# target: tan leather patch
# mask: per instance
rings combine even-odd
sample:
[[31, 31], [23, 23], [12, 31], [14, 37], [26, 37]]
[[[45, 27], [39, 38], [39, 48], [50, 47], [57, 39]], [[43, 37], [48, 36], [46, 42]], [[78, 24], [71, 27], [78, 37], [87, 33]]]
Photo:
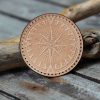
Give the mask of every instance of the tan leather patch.
[[21, 53], [24, 60], [29, 67], [36, 72], [42, 75], [52, 77], [62, 75], [69, 72], [70, 71], [76, 66], [80, 59], [82, 55], [83, 49], [83, 42], [81, 34], [78, 28], [77, 27], [71, 20], [64, 16], [59, 14], [54, 14], [50, 13], [52, 14], [44, 14], [39, 16], [34, 19], [27, 25], [22, 34], [20, 44]]

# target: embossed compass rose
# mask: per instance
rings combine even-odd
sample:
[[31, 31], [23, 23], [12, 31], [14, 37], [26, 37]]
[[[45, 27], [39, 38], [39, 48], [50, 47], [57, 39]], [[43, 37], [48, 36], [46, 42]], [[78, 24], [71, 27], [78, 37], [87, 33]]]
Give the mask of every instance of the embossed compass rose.
[[74, 68], [79, 61], [81, 57], [83, 49], [83, 43], [81, 34], [77, 27], [71, 20], [64, 16], [59, 14], [54, 14], [50, 13], [52, 14], [44, 14], [35, 18], [27, 25], [22, 34], [20, 44], [21, 53], [24, 60], [29, 67], [36, 72], [43, 75], [51, 77], [62, 75], [68, 72]]

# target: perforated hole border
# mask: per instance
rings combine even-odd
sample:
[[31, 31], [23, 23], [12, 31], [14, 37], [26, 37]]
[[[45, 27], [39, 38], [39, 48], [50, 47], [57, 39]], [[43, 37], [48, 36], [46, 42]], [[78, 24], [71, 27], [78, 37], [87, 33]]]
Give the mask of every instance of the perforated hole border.
[[[34, 71], [42, 75], [49, 77], [53, 77], [63, 75], [71, 71], [77, 64], [81, 58], [83, 51], [83, 41], [81, 33], [78, 27], [75, 23], [65, 16], [60, 14], [54, 13], [45, 13], [47, 14], [43, 14], [36, 17], [27, 24], [23, 31], [21, 35], [20, 42], [20, 47], [19, 45], [21, 53], [21, 54], [26, 64]], [[23, 50], [24, 49], [23, 46], [24, 45], [23, 42], [24, 37], [27, 33], [33, 23], [37, 22], [39, 19], [42, 19], [48, 16], [56, 16], [61, 18], [61, 17], [67, 20], [67, 22], [68, 20], [70, 24], [73, 25], [73, 26], [77, 33], [79, 37], [80, 43], [80, 50], [78, 56], [76, 60], [71, 67], [70, 67], [64, 71], [63, 71], [59, 73], [52, 74], [48, 73], [43, 73], [45, 72], [40, 71], [33, 67], [35, 66], [31, 65], [27, 59], [27, 56], [26, 58]]]

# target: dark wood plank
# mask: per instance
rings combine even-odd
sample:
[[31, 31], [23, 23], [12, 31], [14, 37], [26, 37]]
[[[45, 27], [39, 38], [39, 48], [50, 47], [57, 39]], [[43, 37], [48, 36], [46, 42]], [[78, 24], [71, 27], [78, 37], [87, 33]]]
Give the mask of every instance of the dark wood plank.
[[100, 16], [96, 15], [94, 16], [92, 16], [83, 20], [76, 23], [79, 28], [81, 29], [85, 29], [89, 28], [98, 29], [100, 28]]
[[2, 90], [0, 90], [0, 100], [21, 100], [17, 97], [13, 96], [13, 95], [6, 92]]
[[[49, 86], [48, 79], [45, 78], [38, 75], [34, 73], [33, 72], [33, 76], [32, 73], [30, 71], [26, 71], [24, 72], [13, 73], [9, 74], [11, 73], [4, 75], [3, 74], [0, 78], [0, 89], [4, 90], [2, 91], [6, 91], [6, 92], [11, 94], [21, 99], [22, 100], [34, 100], [32, 99], [37, 100], [64, 100], [66, 99], [71, 100], [75, 100], [74, 98], [68, 95], [67, 95], [55, 90], [56, 89], [53, 89], [48, 86], [46, 86], [47, 82]], [[29, 76], [32, 75], [32, 77]], [[35, 79], [32, 78], [34, 77]]]
[[[64, 9], [60, 7], [60, 8], [57, 6], [53, 6], [53, 8], [51, 4], [49, 4], [49, 5], [44, 3], [40, 3], [32, 0], [28, 1], [26, 0], [22, 1], [24, 0], [21, 1], [17, 0], [10, 1], [12, 0], [8, 1], [10, 0], [3, 0], [1, 1], [0, 2], [1, 6], [0, 7], [0, 11], [2, 11], [13, 15], [16, 16], [22, 17], [24, 20], [24, 18], [28, 20], [31, 20], [32, 19], [36, 16], [43, 13], [50, 12], [48, 11], [53, 12], [51, 11], [58, 12], [59, 14], [60, 10], [62, 10]], [[80, 26], [78, 27], [82, 29], [85, 28], [99, 28], [100, 24], [100, 17], [96, 16], [94, 16], [89, 18], [88, 18], [83, 21], [78, 22], [77, 25]], [[66, 1], [66, 3], [68, 2], [69, 4], [71, 3], [73, 2], [71, 1], [72, 2]], [[10, 7], [8, 7], [9, 4]], [[5, 8], [6, 5], [7, 7]], [[35, 8], [35, 12], [34, 10]], [[19, 5], [16, 5], [17, 4]], [[57, 7], [59, 8], [56, 8]]]
[[[10, 15], [14, 17], [18, 16], [16, 17], [27, 20], [30, 20], [39, 15], [45, 13], [52, 13], [52, 12], [56, 13], [60, 13], [62, 12], [64, 8], [59, 6], [53, 5], [51, 4], [53, 3], [48, 3], [50, 2], [46, 3], [41, 1], [42, 2], [40, 2], [36, 0], [4, 0], [0, 1], [0, 12], [4, 14]], [[92, 17], [91, 17], [77, 23], [77, 25], [78, 25], [80, 29], [89, 28], [99, 28], [100, 24], [100, 19], [99, 21], [100, 17], [98, 16], [94, 16]], [[61, 4], [61, 1], [64, 5], [64, 2], [67, 6], [78, 3], [79, 1], [80, 0], [72, 1], [74, 0], [68, 1], [69, 0], [57, 1], [55, 0], [54, 2]], [[85, 1], [81, 0], [80, 2], [84, 2]], [[53, 2], [52, 0], [48, 0], [51, 2], [51, 1]]]
[[[60, 1], [56, 0], [35, 0], [38, 1], [51, 4], [57, 6], [64, 7], [64, 8], [69, 6], [72, 5], [83, 2], [83, 0], [74, 0], [76, 1], [72, 0], [58, 0]], [[86, 0], [84, 0], [84, 1], [85, 1]]]
[[34, 0], [3, 0], [1, 1], [0, 2], [0, 11], [1, 11], [15, 15], [26, 19], [32, 19], [37, 16], [44, 13], [53, 12], [61, 12], [62, 8], [62, 7], [51, 5], [53, 4], [47, 4], [40, 2], [38, 2]]
[[[48, 3], [40, 2], [35, 1], [37, 0], [28, 0], [30, 1], [24, 0], [3, 0], [1, 1], [0, 2], [0, 10], [3, 14], [7, 13], [7, 15], [12, 15], [14, 18], [14, 16], [20, 18], [28, 20], [30, 20], [39, 15], [44, 13], [53, 12], [59, 13], [63, 11], [63, 8], [58, 6], [53, 5]], [[91, 28], [99, 28], [100, 22], [99, 18], [98, 16], [94, 16], [92, 17], [91, 17], [77, 23], [77, 25], [78, 25], [80, 29]], [[64, 0], [62, 3], [63, 3], [67, 2], [66, 3], [67, 6], [71, 5], [72, 2], [73, 4], [77, 2], [79, 2], [79, 0], [75, 1], [75, 2], [72, 0], [70, 1], [66, 0], [66, 1]], [[81, 2], [85, 0], [80, 0]], [[60, 0], [58, 3], [61, 3], [61, 2]], [[49, 0], [50, 2], [53, 0]], [[53, 1], [56, 2], [58, 1]], [[8, 7], [9, 6], [11, 7]]]
[[0, 40], [1, 40], [14, 37], [20, 35], [23, 29], [27, 23], [26, 22], [22, 22], [16, 19], [6, 16], [0, 14]]
[[6, 99], [10, 100], [10, 99], [2, 95], [0, 95], [0, 100], [8, 100]]
[[[75, 70], [77, 73], [87, 76], [89, 76], [86, 78], [93, 80], [99, 83], [100, 83], [100, 61], [98, 60], [93, 60], [87, 61], [89, 60], [85, 60], [83, 61], [79, 64]], [[85, 76], [83, 76], [83, 77], [84, 77]], [[91, 79], [91, 78], [92, 78], [93, 79]]]
[[[40, 75], [30, 70], [24, 70], [21, 72], [15, 72], [13, 73], [11, 72], [7, 74], [1, 76], [0, 79], [0, 89], [20, 98], [28, 98], [30, 100], [33, 98], [36, 100], [53, 100], [51, 99], [60, 100], [66, 100], [64, 99], [73, 100], [92, 100], [99, 100], [100, 98], [100, 84], [98, 84], [94, 82], [88, 80], [72, 74], [68, 74], [64, 76], [56, 78], [47, 78]], [[28, 99], [23, 99], [26, 100]]]

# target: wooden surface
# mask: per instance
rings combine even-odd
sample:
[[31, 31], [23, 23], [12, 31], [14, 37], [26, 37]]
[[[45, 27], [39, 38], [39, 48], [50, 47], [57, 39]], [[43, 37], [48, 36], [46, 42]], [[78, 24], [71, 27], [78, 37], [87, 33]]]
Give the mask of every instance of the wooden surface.
[[[21, 68], [6, 72], [0, 73], [0, 100], [100, 100], [100, 60], [90, 61], [86, 60], [81, 60], [80, 64], [71, 72], [68, 74], [60, 77], [54, 78], [47, 78], [40, 75], [32, 71], [28, 68]], [[62, 0], [62, 2], [59, 0], [60, 1], [54, 0], [48, 0], [48, 2], [45, 0], [0, 0], [0, 40], [1, 40], [9, 38], [20, 35], [23, 29], [29, 20], [40, 14], [48, 12], [61, 12], [65, 6], [67, 7], [78, 2], [84, 1], [86, 0]], [[80, 29], [89, 28], [99, 28], [100, 26], [100, 15], [96, 15], [91, 17], [77, 23]]]

